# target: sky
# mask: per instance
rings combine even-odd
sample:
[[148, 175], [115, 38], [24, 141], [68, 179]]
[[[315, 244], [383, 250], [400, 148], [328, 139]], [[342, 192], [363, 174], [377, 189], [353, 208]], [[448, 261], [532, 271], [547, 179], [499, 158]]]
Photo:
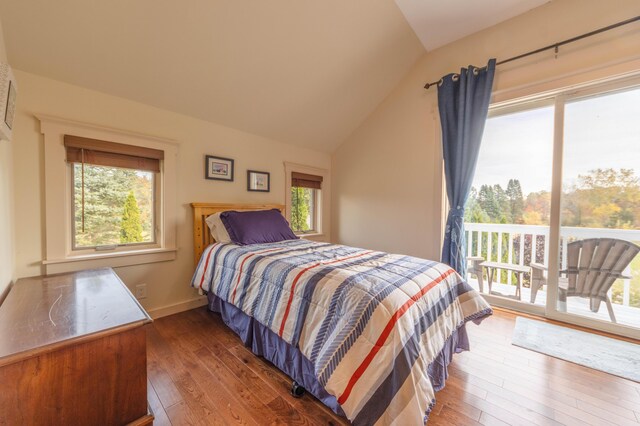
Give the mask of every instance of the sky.
[[[567, 187], [575, 183], [579, 174], [585, 174], [595, 168], [633, 169], [640, 178], [640, 87], [631, 90], [572, 101], [565, 104], [564, 160], [563, 165], [563, 185]], [[550, 106], [489, 118], [486, 123], [473, 185], [476, 189], [483, 184], [500, 184], [505, 190], [509, 179], [514, 178], [519, 179], [525, 196], [529, 193], [543, 190], [550, 191], [551, 185], [554, 107]]]

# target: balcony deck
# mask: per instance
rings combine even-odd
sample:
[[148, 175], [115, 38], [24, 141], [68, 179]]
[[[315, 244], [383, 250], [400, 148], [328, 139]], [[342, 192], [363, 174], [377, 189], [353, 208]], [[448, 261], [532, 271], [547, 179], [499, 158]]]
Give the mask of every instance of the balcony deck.
[[[606, 307], [603, 302], [598, 313], [593, 313], [589, 308], [589, 299], [585, 299], [577, 297], [567, 298], [567, 312], [571, 314], [575, 314], [586, 317], [601, 320], [610, 323], [610, 319]], [[640, 308], [617, 304], [613, 304], [613, 308], [616, 318], [618, 324], [640, 328]], [[492, 294], [500, 296], [505, 295], [510, 298], [515, 299], [515, 285], [511, 285], [499, 283], [493, 283], [492, 290]], [[546, 287], [538, 291], [536, 298], [535, 305], [544, 306], [546, 302]], [[523, 286], [521, 290], [521, 295], [523, 303], [529, 303], [531, 290]], [[470, 276], [467, 281], [475, 289], [479, 291], [478, 280]], [[486, 284], [485, 285], [485, 292], [487, 291]]]
[[[549, 259], [549, 226], [533, 225], [479, 223], [465, 223], [467, 246], [467, 256], [479, 257], [485, 260], [528, 267], [531, 261], [548, 265]], [[566, 267], [568, 243], [577, 239], [596, 238], [614, 238], [640, 243], [640, 230], [594, 228], [560, 227], [560, 268]], [[618, 324], [640, 328], [640, 307], [632, 306], [631, 289], [633, 285], [637, 286], [640, 278], [640, 263], [635, 260], [624, 270], [624, 275], [633, 278], [622, 280], [621, 303], [613, 303], [613, 308]], [[607, 322], [611, 321], [604, 302], [601, 306], [599, 312], [593, 313], [589, 308], [589, 299], [570, 297], [567, 301], [567, 312]], [[494, 292], [515, 298], [515, 277], [511, 274], [498, 274], [493, 285]], [[535, 305], [545, 306], [546, 301], [546, 286], [538, 292]], [[523, 285], [521, 299], [523, 303], [529, 303], [531, 290]], [[478, 290], [478, 282], [474, 275], [469, 275], [469, 283]]]

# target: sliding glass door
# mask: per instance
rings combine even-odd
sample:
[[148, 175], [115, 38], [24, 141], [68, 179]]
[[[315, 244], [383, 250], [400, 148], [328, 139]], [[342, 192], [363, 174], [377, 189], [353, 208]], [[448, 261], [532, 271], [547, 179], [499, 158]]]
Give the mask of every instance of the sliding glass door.
[[640, 251], [640, 203], [640, 87], [633, 87], [585, 90], [566, 97], [564, 104], [564, 119], [559, 241], [557, 312], [565, 314], [564, 319], [587, 324], [599, 322], [609, 329], [626, 327], [640, 329]]
[[629, 336], [640, 337], [640, 248], [635, 244], [640, 244], [640, 81], [636, 79], [553, 94], [541, 99], [492, 107], [485, 129], [472, 191], [466, 206], [467, 252], [469, 263], [468, 281], [495, 304]]
[[486, 123], [473, 185], [466, 207], [467, 252], [471, 271], [470, 283], [483, 292], [508, 304], [537, 304], [543, 307], [546, 302], [544, 292], [533, 296], [530, 290], [530, 264], [546, 262], [547, 252], [545, 248], [548, 243], [553, 142], [554, 104], [550, 100], [520, 104], [513, 108], [505, 108], [492, 111]]

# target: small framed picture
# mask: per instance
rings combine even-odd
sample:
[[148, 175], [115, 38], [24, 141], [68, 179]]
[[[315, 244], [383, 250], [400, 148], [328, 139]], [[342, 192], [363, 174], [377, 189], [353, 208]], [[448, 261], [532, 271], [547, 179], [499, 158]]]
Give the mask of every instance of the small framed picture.
[[205, 162], [205, 178], [214, 180], [233, 181], [234, 179], [234, 160], [232, 159], [206, 155]]
[[247, 172], [247, 191], [264, 192], [270, 192], [270, 173], [266, 172], [249, 170]]

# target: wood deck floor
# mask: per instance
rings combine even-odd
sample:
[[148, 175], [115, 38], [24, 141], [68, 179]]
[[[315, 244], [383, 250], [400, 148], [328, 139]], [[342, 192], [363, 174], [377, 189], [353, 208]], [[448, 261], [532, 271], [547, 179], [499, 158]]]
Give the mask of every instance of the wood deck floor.
[[[595, 313], [590, 310], [589, 299], [576, 297], [569, 297], [567, 300], [567, 312], [571, 314], [577, 315], [607, 322], [611, 322], [606, 306], [602, 303], [599, 311]], [[631, 327], [640, 328], [640, 308], [613, 303], [613, 307], [614, 313], [618, 324], [630, 326]], [[515, 298], [515, 285], [510, 285], [498, 283], [493, 283], [492, 290], [513, 299]], [[546, 292], [547, 286], [537, 292], [535, 304], [539, 306], [545, 306], [546, 302]], [[530, 300], [531, 289], [523, 286], [522, 288], [521, 301], [527, 305]], [[477, 279], [471, 278], [466, 281], [474, 288], [479, 291], [479, 285]], [[486, 283], [484, 292], [488, 291]]]
[[[472, 351], [454, 356], [446, 388], [436, 394], [437, 402], [428, 425], [640, 425], [640, 384], [510, 345], [516, 315], [501, 311], [497, 312], [480, 326], [468, 325]], [[154, 425], [223, 424], [268, 425], [272, 424], [307, 425], [348, 424], [345, 420], [337, 416], [308, 394], [300, 399], [293, 399], [288, 393], [291, 380], [266, 361], [253, 355], [223, 323], [218, 315], [207, 312], [204, 307], [157, 320], [148, 327], [148, 357], [149, 401], [156, 417]]]

